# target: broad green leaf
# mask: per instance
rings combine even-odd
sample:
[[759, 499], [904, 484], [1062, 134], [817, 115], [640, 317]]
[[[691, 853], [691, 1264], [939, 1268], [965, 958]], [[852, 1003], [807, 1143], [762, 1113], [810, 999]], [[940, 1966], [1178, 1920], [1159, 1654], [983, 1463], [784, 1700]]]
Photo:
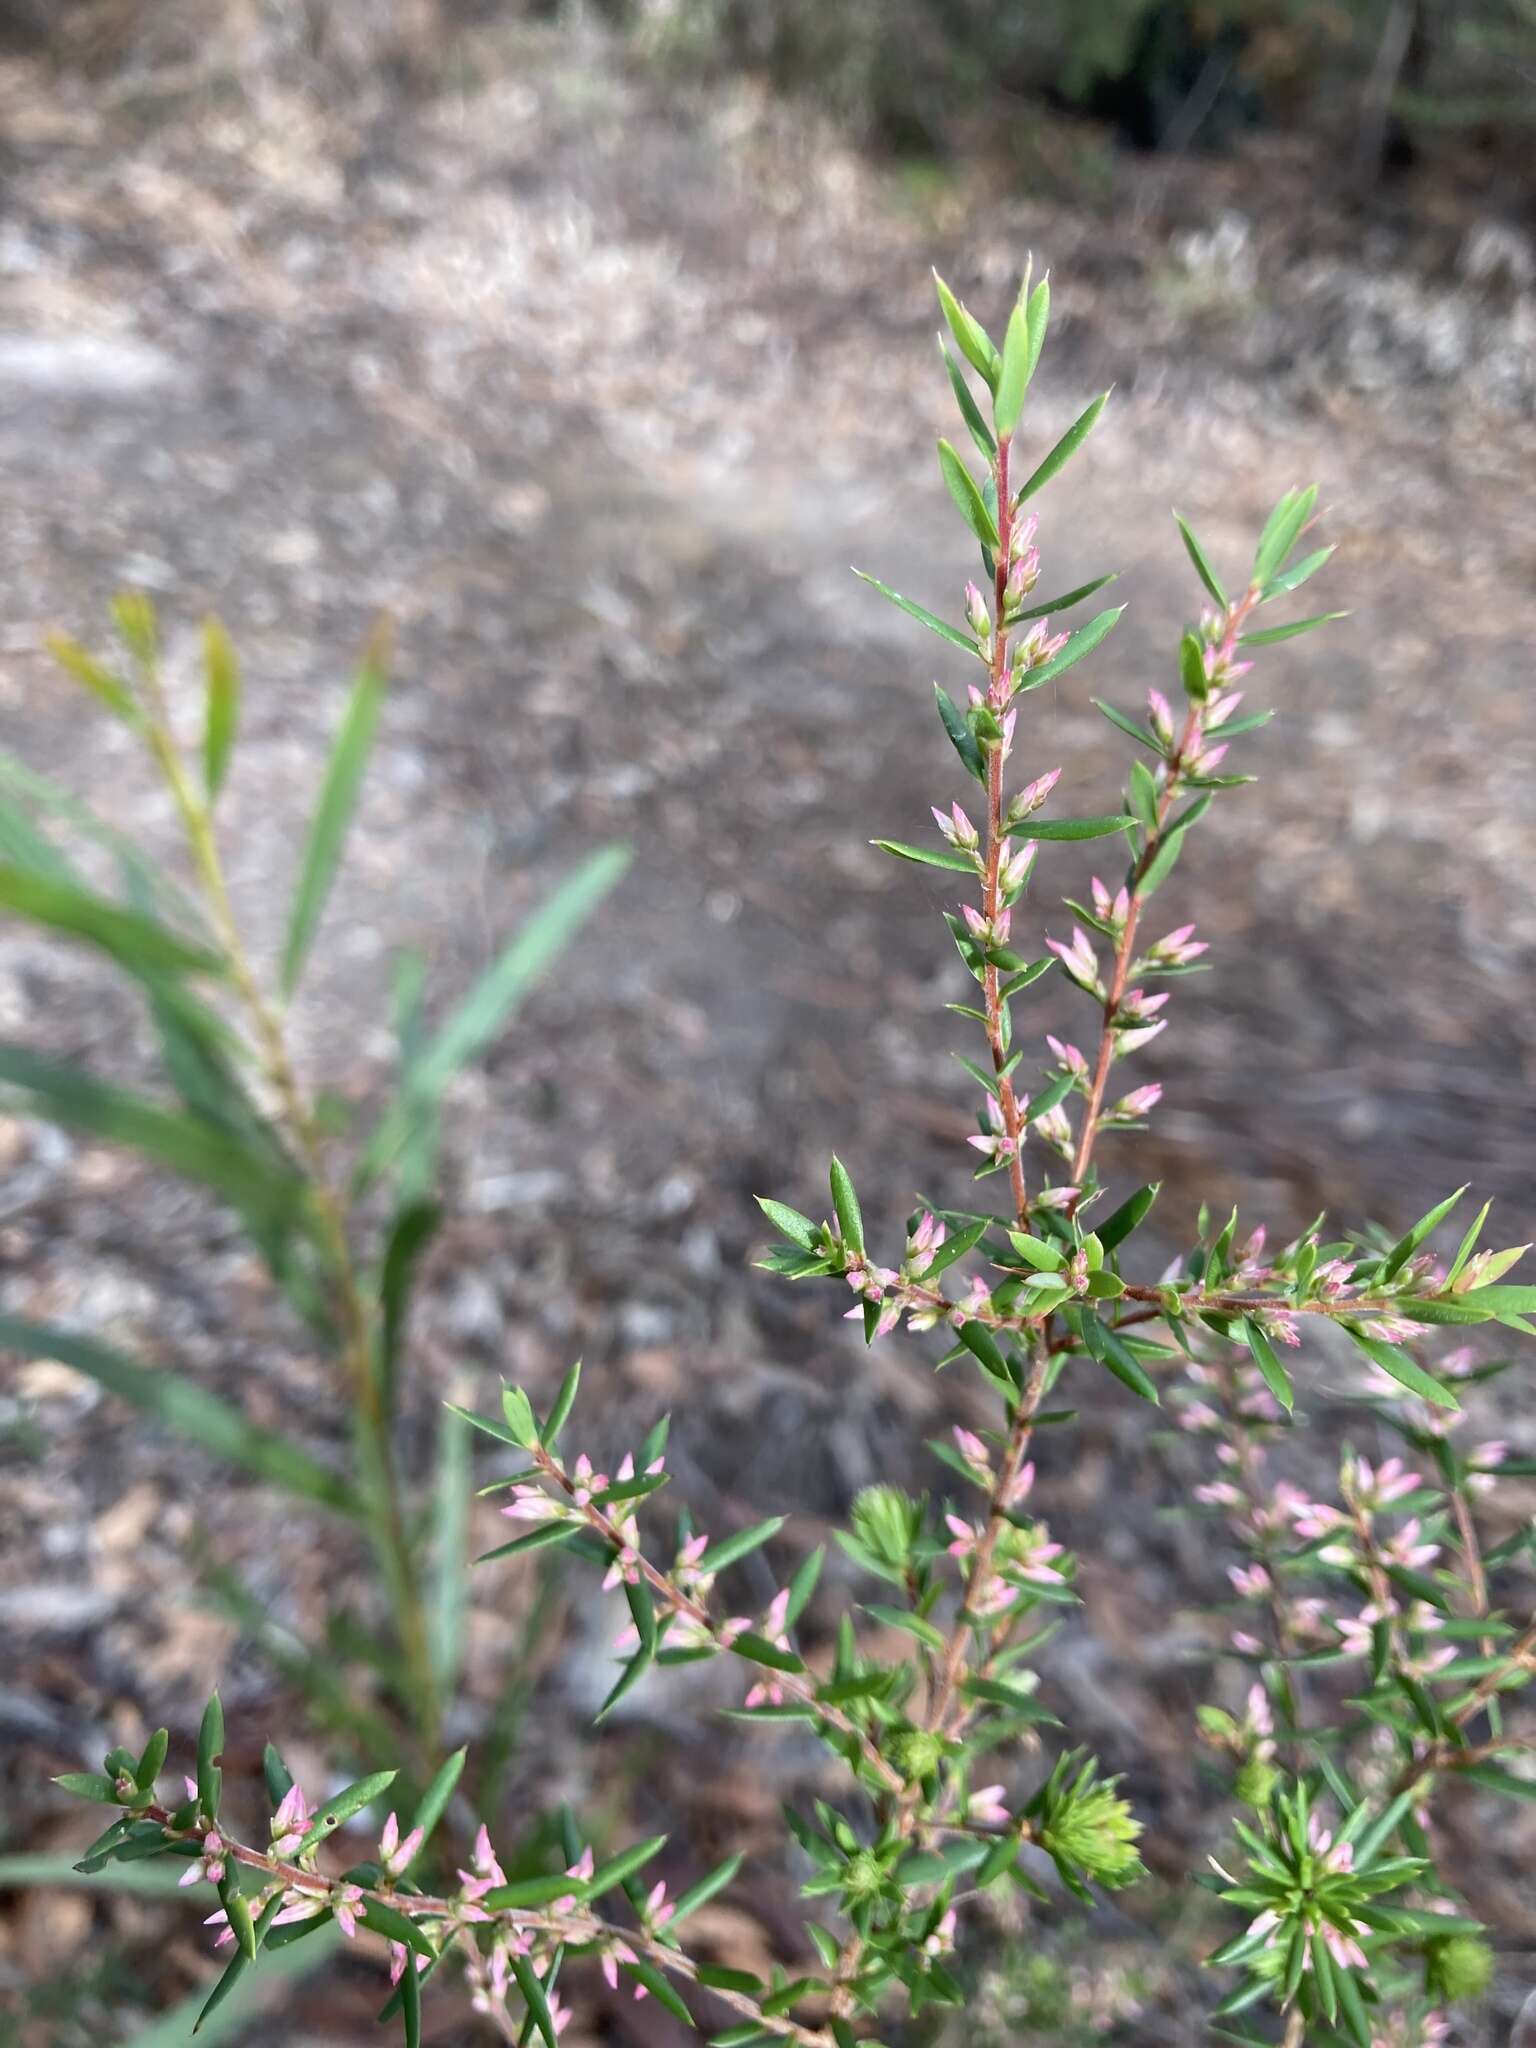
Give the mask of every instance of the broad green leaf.
[[996, 442], [957, 364], [940, 336], [938, 344], [959, 410], [978, 450], [989, 465], [996, 453]]
[[977, 654], [977, 643], [972, 635], [949, 624], [913, 601], [906, 598], [865, 572], [854, 568], [853, 573], [873, 588], [898, 608], [946, 641], [973, 656]]
[[940, 439], [937, 445], [941, 473], [952, 498], [976, 539], [985, 549], [996, 550], [999, 540], [996, 520], [965, 464], [947, 440]]
[[1107, 391], [1096, 398], [1073, 423], [1016, 493], [1018, 502], [1025, 502], [1056, 476], [1082, 445], [1092, 431], [1107, 404], [1111, 392]]
[[1205, 554], [1189, 526], [1182, 516], [1175, 512], [1174, 516], [1187, 552], [1204, 587], [1218, 607], [1225, 611], [1228, 604], [1228, 599]]
[[1009, 1388], [1013, 1387], [1013, 1378], [1006, 1358], [993, 1335], [982, 1323], [973, 1319], [964, 1323], [958, 1333], [960, 1343], [971, 1353], [994, 1380]]
[[282, 992], [291, 997], [297, 987], [338, 867], [363, 780], [387, 680], [388, 634], [380, 629], [365, 652], [332, 751], [311, 827], [292, 903], [280, 974]]
[[207, 619], [204, 630], [204, 661], [206, 681], [205, 725], [203, 751], [204, 781], [210, 803], [217, 798], [227, 777], [237, 732], [241, 692], [241, 674], [235, 651], [223, 624], [215, 618]]
[[212, 1394], [167, 1372], [140, 1365], [94, 1337], [0, 1313], [0, 1349], [28, 1358], [59, 1361], [76, 1369], [166, 1427], [294, 1494], [358, 1518], [364, 1514], [364, 1506], [346, 1480], [325, 1468], [289, 1439], [256, 1426]]
[[1075, 1319], [1091, 1354], [1139, 1397], [1156, 1405], [1161, 1401], [1156, 1386], [1123, 1339], [1091, 1313], [1085, 1312]]
[[108, 954], [138, 979], [175, 973], [223, 976], [226, 966], [219, 954], [186, 941], [156, 921], [116, 905], [66, 881], [42, 876], [26, 868], [0, 865], [0, 909], [7, 909], [66, 938], [81, 940]]
[[957, 299], [935, 270], [933, 276], [942, 311], [956, 343], [965, 359], [981, 374], [990, 391], [996, 392], [1002, 362], [998, 352], [983, 328]]

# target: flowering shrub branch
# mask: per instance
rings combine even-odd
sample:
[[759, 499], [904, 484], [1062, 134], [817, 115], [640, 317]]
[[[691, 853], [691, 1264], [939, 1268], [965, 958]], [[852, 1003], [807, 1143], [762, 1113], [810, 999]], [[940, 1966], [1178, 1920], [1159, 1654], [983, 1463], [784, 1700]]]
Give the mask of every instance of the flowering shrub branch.
[[[463, 1762], [451, 1759], [404, 1833], [390, 1816], [374, 1862], [325, 1877], [315, 1860], [338, 1804], [312, 1816], [269, 1752], [274, 1848], [243, 1847], [220, 1819], [216, 1719], [183, 1808], [157, 1803], [158, 1756], [115, 1755], [85, 1792], [124, 1809], [87, 1859], [171, 1852], [218, 1889], [233, 1969], [328, 1918], [390, 1939], [407, 2043], [420, 2040], [420, 1980], [456, 1951], [481, 2005], [508, 2038], [558, 2040], [565, 1959], [586, 1957], [701, 2026], [681, 1991], [722, 1999], [741, 2022], [712, 2036], [717, 2048], [790, 2040], [849, 2048], [900, 2001], [911, 2015], [965, 2001], [954, 1955], [961, 1906], [996, 1886], [1040, 1902], [1139, 1880], [1141, 1820], [1041, 1701], [1033, 1658], [1075, 1596], [1076, 1562], [1030, 1509], [1038, 1438], [1072, 1419], [1045, 1406], [1067, 1375], [1096, 1390], [1101, 1369], [1150, 1405], [1168, 1397], [1189, 1436], [1215, 1450], [1196, 1505], [1224, 1519], [1239, 1550], [1230, 1581], [1244, 1608], [1228, 1647], [1246, 1670], [1243, 1715], [1208, 1705], [1200, 1726], [1233, 1767], [1231, 1843], [1201, 1877], [1243, 1924], [1208, 1960], [1239, 1979], [1216, 2010], [1229, 2040], [1259, 2042], [1241, 2016], [1269, 2006], [1286, 2039], [1373, 2048], [1441, 2039], [1441, 2006], [1476, 1990], [1488, 1951], [1436, 1868], [1427, 1805], [1444, 1777], [1528, 1797], [1504, 1713], [1536, 1668], [1536, 1633], [1505, 1614], [1501, 1575], [1530, 1553], [1529, 1535], [1488, 1548], [1473, 1511], [1484, 1484], [1519, 1467], [1496, 1442], [1458, 1454], [1459, 1388], [1498, 1369], [1458, 1352], [1435, 1368], [1422, 1353], [1437, 1328], [1493, 1324], [1535, 1334], [1536, 1289], [1503, 1283], [1521, 1250], [1478, 1251], [1486, 1208], [1446, 1265], [1429, 1249], [1459, 1194], [1393, 1242], [1368, 1232], [1325, 1243], [1320, 1224], [1278, 1252], [1201, 1212], [1195, 1244], [1156, 1277], [1136, 1272], [1136, 1239], [1160, 1191], [1145, 1183], [1111, 1201], [1100, 1139], [1145, 1128], [1162, 1087], [1116, 1074], [1168, 1027], [1169, 982], [1203, 970], [1207, 945], [1185, 921], [1147, 943], [1150, 908], [1210, 805], [1252, 778], [1227, 766], [1232, 745], [1267, 723], [1237, 688], [1264, 647], [1323, 627], [1339, 613], [1260, 623], [1331, 558], [1307, 543], [1316, 491], [1288, 490], [1269, 517], [1242, 586], [1230, 596], [1188, 525], [1179, 533], [1209, 605], [1177, 650], [1178, 711], [1153, 687], [1141, 718], [1105, 701], [1098, 710], [1136, 746], [1121, 810], [1106, 816], [1055, 816], [1059, 769], [1031, 759], [1016, 779], [1026, 698], [1089, 659], [1118, 622], [1112, 607], [1074, 629], [1057, 624], [1112, 578], [1040, 602], [1037, 497], [1099, 423], [1100, 396], [1019, 482], [1013, 446], [1050, 317], [1049, 282], [1026, 279], [999, 347], [941, 282], [942, 361], [981, 473], [941, 440], [940, 474], [982, 561], [954, 622], [865, 577], [968, 665], [964, 704], [937, 686], [941, 727], [978, 797], [935, 806], [936, 842], [876, 841], [890, 855], [960, 878], [965, 895], [945, 921], [972, 988], [951, 1008], [981, 1032], [975, 1178], [1005, 1177], [1001, 1209], [917, 1205], [895, 1264], [879, 1262], [849, 1170], [833, 1157], [826, 1220], [763, 1197], [778, 1242], [762, 1264], [790, 1280], [836, 1282], [870, 1344], [898, 1331], [943, 1333], [941, 1364], [973, 1363], [994, 1403], [990, 1423], [931, 1446], [955, 1486], [938, 1510], [887, 1483], [864, 1489], [836, 1541], [872, 1590], [814, 1663], [797, 1639], [824, 1560], [814, 1551], [758, 1612], [731, 1613], [715, 1582], [781, 1532], [784, 1516], [714, 1541], [682, 1513], [670, 1538], [641, 1533], [667, 1483], [665, 1420], [607, 1476], [559, 1447], [580, 1390], [574, 1367], [542, 1420], [523, 1390], [506, 1387], [500, 1418], [452, 1411], [517, 1456], [502, 1512], [521, 1529], [489, 1559], [558, 1547], [597, 1566], [630, 1611], [605, 1714], [655, 1667], [727, 1657], [748, 1667], [738, 1718], [807, 1727], [847, 1770], [845, 1793], [787, 1817], [806, 1866], [808, 1970], [762, 1977], [689, 1960], [677, 1924], [735, 1874], [734, 1858], [674, 1903], [639, 1879], [659, 1841], [600, 1866], [567, 1816], [564, 1867], [507, 1884], [483, 1830], [457, 1892], [417, 1893], [410, 1875]], [[1337, 1506], [1268, 1476], [1270, 1445], [1298, 1419], [1289, 1351], [1322, 1332], [1373, 1372], [1372, 1410], [1434, 1473], [1345, 1453]], [[1024, 947], [1025, 900], [1045, 848], [1118, 840], [1124, 869], [1067, 904], [1071, 935]], [[1053, 1034], [1035, 1049], [1015, 1021], [1028, 990], [1056, 970], [1089, 1002], [1091, 1054]], [[351, 1814], [383, 1795], [387, 1773], [342, 1796]], [[630, 1918], [597, 1917], [594, 1902], [622, 1892]]]

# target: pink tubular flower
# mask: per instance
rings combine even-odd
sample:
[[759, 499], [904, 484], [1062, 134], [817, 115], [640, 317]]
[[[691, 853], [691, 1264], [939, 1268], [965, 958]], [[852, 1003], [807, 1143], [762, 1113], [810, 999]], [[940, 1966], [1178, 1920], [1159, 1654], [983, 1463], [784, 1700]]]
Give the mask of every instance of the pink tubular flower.
[[1016, 895], [1027, 883], [1038, 853], [1037, 843], [1032, 840], [1019, 845], [999, 864], [999, 887], [1006, 896]]
[[1101, 879], [1096, 874], [1091, 881], [1092, 898], [1095, 913], [1100, 920], [1114, 928], [1117, 933], [1122, 929], [1129, 915], [1130, 903], [1129, 892], [1123, 885], [1112, 895]]
[[379, 1843], [379, 1860], [383, 1869], [388, 1876], [395, 1878], [402, 1877], [418, 1853], [424, 1839], [424, 1831], [421, 1827], [414, 1828], [402, 1838], [396, 1814], [392, 1810], [387, 1818]]
[[202, 1838], [201, 1851], [197, 1858], [190, 1863], [178, 1882], [179, 1887], [185, 1888], [200, 1881], [206, 1881], [216, 1885], [224, 1878], [225, 1868], [222, 1839], [215, 1831], [209, 1830]]
[[360, 1910], [365, 1906], [364, 1894], [360, 1887], [352, 1884], [342, 1884], [332, 1888], [330, 1896], [330, 1904], [336, 1924], [348, 1939], [355, 1938]]
[[271, 1818], [271, 1854], [285, 1859], [296, 1852], [312, 1818], [311, 1810], [300, 1786], [295, 1783], [290, 1785]]
[[1012, 1817], [1004, 1800], [1005, 1788], [1000, 1782], [980, 1788], [969, 1795], [967, 1803], [967, 1819], [975, 1825], [1003, 1828], [1010, 1825]]
[[1196, 926], [1192, 923], [1177, 928], [1160, 939], [1152, 948], [1148, 957], [1152, 963], [1168, 966], [1185, 965], [1202, 955], [1208, 948], [1208, 943], [1191, 939]]
[[466, 1872], [461, 1868], [458, 1873], [461, 1883], [461, 1896], [472, 1903], [476, 1902], [493, 1888], [505, 1884], [507, 1880], [491, 1845], [486, 1827], [482, 1824], [478, 1830], [472, 1853], [473, 1870]]
[[1236, 1590], [1242, 1597], [1255, 1600], [1264, 1598], [1271, 1592], [1273, 1583], [1268, 1571], [1264, 1565], [1256, 1563], [1252, 1565], [1233, 1565], [1228, 1567], [1228, 1576]]
[[1079, 987], [1103, 1000], [1104, 992], [1100, 979], [1098, 960], [1090, 941], [1080, 927], [1074, 926], [1071, 943], [1046, 939], [1047, 949], [1057, 956], [1068, 975]]
[[1010, 825], [1018, 823], [1036, 811], [1046, 802], [1060, 778], [1062, 771], [1058, 766], [1030, 782], [1013, 797], [1008, 809], [1007, 820]]
[[958, 803], [954, 803], [948, 814], [934, 806], [932, 813], [944, 838], [959, 851], [974, 852], [980, 845], [978, 830]]
[[1033, 1206], [1038, 1209], [1057, 1209], [1071, 1207], [1081, 1196], [1081, 1189], [1075, 1185], [1067, 1184], [1059, 1186], [1048, 1186], [1038, 1189], [1033, 1196]]
[[[788, 1612], [789, 1590], [785, 1588], [777, 1592], [762, 1617], [758, 1633], [781, 1650], [787, 1651], [791, 1648], [788, 1637]], [[748, 1708], [763, 1705], [782, 1706], [785, 1696], [782, 1682], [777, 1674], [769, 1673], [754, 1684], [748, 1692], [745, 1703]]]
[[1046, 1041], [1059, 1067], [1079, 1077], [1087, 1077], [1088, 1063], [1085, 1055], [1076, 1045], [1062, 1041], [1048, 1034]]

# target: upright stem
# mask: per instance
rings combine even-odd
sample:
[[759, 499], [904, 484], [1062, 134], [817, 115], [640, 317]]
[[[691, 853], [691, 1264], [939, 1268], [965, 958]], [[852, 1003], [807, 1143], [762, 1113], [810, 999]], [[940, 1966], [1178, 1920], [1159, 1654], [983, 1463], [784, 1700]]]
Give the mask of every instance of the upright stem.
[[301, 1160], [324, 1255], [331, 1274], [340, 1319], [342, 1361], [350, 1389], [358, 1451], [370, 1513], [372, 1540], [388, 1586], [408, 1676], [411, 1719], [428, 1756], [435, 1746], [440, 1705], [423, 1599], [401, 1497], [390, 1420], [376, 1369], [371, 1312], [349, 1243], [345, 1212], [328, 1174], [323, 1140], [294, 1068], [279, 1015], [266, 998], [250, 964], [229, 895], [209, 808], [193, 786], [174, 736], [159, 679], [150, 669], [143, 680], [150, 709], [149, 744], [174, 798], [219, 944], [238, 995], [248, 1014], [262, 1068], [277, 1099], [281, 1120]]
[[[1182, 787], [1182, 775], [1202, 736], [1204, 706], [1192, 702], [1179, 742], [1167, 761], [1162, 788], [1158, 796], [1155, 826], [1133, 868], [1128, 886], [1129, 906], [1123, 930], [1116, 944], [1112, 973], [1104, 1001], [1100, 1042], [1071, 1174], [1072, 1182], [1081, 1188], [1090, 1166], [1109, 1077], [1115, 1056], [1115, 1023], [1127, 991], [1144, 901], [1144, 880], [1161, 848], [1172, 807]], [[1258, 589], [1252, 588], [1228, 608], [1225, 629], [1219, 652], [1223, 659], [1230, 659], [1242, 627], [1259, 598]]]

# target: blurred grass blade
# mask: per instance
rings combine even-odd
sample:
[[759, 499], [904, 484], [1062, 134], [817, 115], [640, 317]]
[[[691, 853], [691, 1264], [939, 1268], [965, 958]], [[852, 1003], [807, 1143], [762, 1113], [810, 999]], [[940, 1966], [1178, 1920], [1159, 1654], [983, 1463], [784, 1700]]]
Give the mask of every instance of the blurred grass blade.
[[536, 909], [419, 1056], [408, 1076], [405, 1095], [388, 1110], [370, 1141], [357, 1172], [364, 1184], [392, 1161], [409, 1138], [425, 1104], [434, 1103], [453, 1074], [496, 1039], [523, 996], [574, 938], [603, 898], [626, 871], [632, 855], [625, 846], [608, 846], [589, 857]]
[[109, 1864], [97, 1873], [85, 1873], [67, 1856], [40, 1854], [20, 1854], [0, 1858], [0, 1889], [33, 1887], [106, 1890], [149, 1896], [172, 1896], [179, 1890], [186, 1865], [178, 1860], [170, 1866], [142, 1861]]
[[190, 944], [151, 918], [123, 908], [67, 881], [49, 878], [19, 866], [0, 866], [0, 907], [65, 937], [82, 940], [103, 950], [139, 979], [151, 974], [180, 973], [224, 974], [224, 962], [216, 952]]
[[277, 1165], [206, 1122], [98, 1080], [74, 1068], [56, 1064], [22, 1047], [0, 1044], [0, 1081], [27, 1092], [27, 1112], [123, 1145], [160, 1164], [215, 1189], [244, 1211], [273, 1217], [293, 1204], [298, 1183]]
[[346, 1481], [284, 1438], [251, 1423], [216, 1396], [169, 1373], [142, 1365], [91, 1336], [0, 1313], [0, 1348], [29, 1359], [54, 1360], [73, 1367], [173, 1431], [294, 1494], [361, 1519], [365, 1508]]
[[387, 1405], [391, 1405], [396, 1368], [413, 1282], [421, 1259], [443, 1220], [438, 1205], [428, 1200], [410, 1203], [397, 1214], [391, 1230], [379, 1282], [381, 1311], [380, 1360], [382, 1385]]
[[428, 1624], [433, 1666], [443, 1698], [454, 1697], [462, 1649], [469, 1569], [468, 1556], [472, 1429], [462, 1416], [444, 1404], [440, 1411], [431, 1514], [432, 1585]]
[[337, 870], [368, 761], [386, 683], [389, 646], [387, 629], [380, 625], [365, 652], [332, 752], [312, 824], [291, 910], [288, 934], [281, 965], [281, 988], [289, 998], [297, 987]]
[[225, 781], [232, 756], [238, 724], [241, 689], [241, 674], [236, 653], [223, 624], [210, 616], [204, 627], [204, 656], [206, 696], [203, 760], [205, 786], [210, 802], [216, 799]]
[[136, 730], [142, 729], [143, 719], [130, 687], [100, 663], [81, 645], [66, 635], [53, 633], [46, 636], [45, 643], [54, 660], [123, 723]]

